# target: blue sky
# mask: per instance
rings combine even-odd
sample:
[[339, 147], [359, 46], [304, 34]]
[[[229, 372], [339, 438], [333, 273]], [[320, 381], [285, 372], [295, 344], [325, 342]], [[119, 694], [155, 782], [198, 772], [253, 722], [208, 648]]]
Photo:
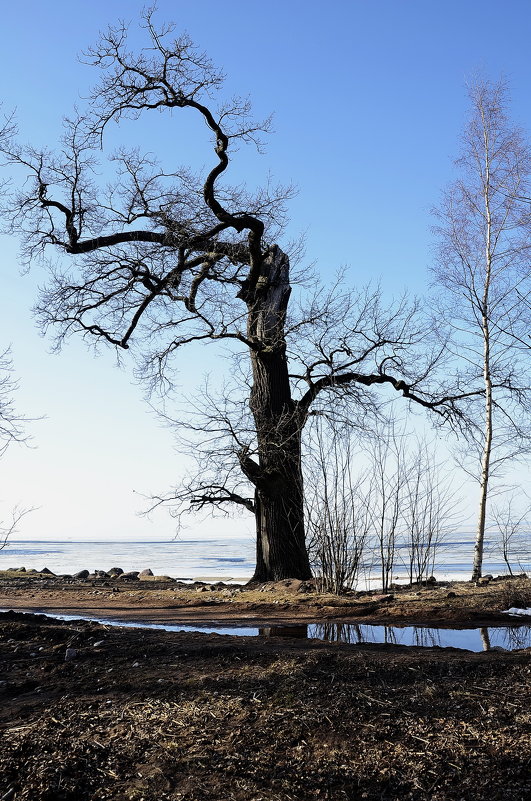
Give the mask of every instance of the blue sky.
[[[531, 131], [531, 4], [521, 1], [468, 0], [439, 2], [271, 0], [267, 3], [233, 0], [223, 5], [207, 0], [160, 0], [158, 17], [187, 32], [227, 74], [227, 94], [250, 95], [258, 118], [274, 112], [273, 130], [264, 156], [247, 150], [237, 155], [233, 174], [254, 186], [270, 172], [276, 180], [295, 183], [300, 191], [291, 204], [291, 236], [306, 232], [308, 259], [326, 276], [347, 265], [352, 283], [378, 279], [389, 294], [427, 291], [431, 256], [430, 209], [451, 177], [467, 110], [465, 83], [478, 72], [495, 79], [504, 74], [511, 85], [513, 119]], [[12, 344], [20, 386], [17, 401], [23, 412], [45, 418], [31, 426], [34, 448], [12, 448], [0, 465], [3, 514], [16, 502], [40, 508], [24, 523], [23, 538], [161, 538], [172, 536], [175, 524], [162, 512], [151, 521], [134, 515], [143, 505], [138, 493], [162, 490], [174, 483], [183, 467], [183, 458], [174, 452], [169, 432], [161, 427], [142, 399], [142, 390], [133, 383], [128, 363], [117, 371], [112, 352], [94, 359], [81, 342], [71, 342], [60, 356], [48, 354], [49, 344], [36, 334], [30, 312], [42, 276], [37, 270], [25, 277], [18, 275], [16, 242], [2, 238], [0, 256], [3, 284], [0, 302], [0, 343]], [[61, 118], [86, 96], [96, 78], [93, 70], [79, 61], [78, 54], [97, 39], [98, 31], [121, 18], [134, 23], [144, 3], [133, 0], [78, 2], [26, 0], [23, 4], [2, 4], [1, 95], [6, 109], [16, 108], [22, 139], [53, 147], [60, 133]], [[152, 117], [124, 130], [122, 135], [146, 150], [161, 154], [168, 164], [209, 164], [212, 158], [202, 129], [175, 116], [167, 124]], [[189, 391], [212, 362], [203, 351], [200, 359], [182, 354], [182, 393]], [[224, 533], [252, 530], [240, 521], [222, 524]], [[210, 537], [219, 525], [206, 522], [197, 531]], [[135, 29], [131, 42], [141, 42]]]

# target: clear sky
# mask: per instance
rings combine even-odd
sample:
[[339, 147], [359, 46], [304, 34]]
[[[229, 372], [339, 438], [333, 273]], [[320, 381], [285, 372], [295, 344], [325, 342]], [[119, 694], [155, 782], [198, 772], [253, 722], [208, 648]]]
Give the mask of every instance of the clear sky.
[[[451, 177], [467, 110], [465, 82], [478, 72], [495, 79], [504, 74], [511, 86], [513, 119], [531, 131], [531, 4], [526, 0], [444, 0], [350, 0], [270, 0], [267, 4], [244, 0], [221, 4], [208, 0], [159, 0], [159, 20], [173, 20], [227, 72], [227, 94], [250, 95], [258, 117], [274, 112], [273, 130], [265, 156], [242, 150], [232, 174], [254, 186], [270, 172], [276, 180], [297, 184], [300, 194], [291, 202], [291, 236], [306, 232], [308, 257], [325, 276], [346, 265], [353, 283], [378, 279], [389, 293], [426, 292], [431, 258], [430, 209]], [[176, 482], [185, 462], [173, 447], [172, 439], [143, 401], [141, 389], [133, 381], [126, 356], [123, 370], [117, 369], [111, 351], [94, 358], [81, 342], [72, 341], [61, 355], [50, 355], [48, 343], [36, 334], [30, 310], [43, 277], [36, 271], [22, 278], [17, 271], [17, 244], [4, 237], [0, 242], [1, 295], [0, 300], [0, 345], [11, 343], [20, 387], [16, 402], [23, 413], [44, 418], [30, 426], [33, 448], [12, 447], [0, 464], [0, 503], [5, 516], [15, 503], [40, 508], [24, 521], [23, 538], [171, 538], [175, 523], [161, 512], [150, 521], [135, 515], [144, 505], [139, 494], [162, 491]], [[97, 39], [98, 31], [121, 18], [134, 23], [144, 3], [139, 0], [93, 0], [89, 3], [60, 0], [2, 3], [1, 98], [7, 111], [16, 107], [22, 139], [53, 148], [60, 133], [61, 119], [76, 103], [80, 106], [96, 78], [93, 70], [79, 61], [78, 54]], [[201, 123], [197, 127], [174, 116], [168, 125], [150, 117], [123, 133], [131, 143], [164, 156], [167, 164], [212, 163]], [[212, 363], [207, 351], [182, 356], [181, 392], [190, 391]], [[223, 523], [222, 533], [251, 531], [251, 523]], [[206, 537], [217, 534], [219, 524], [206, 521], [195, 532]]]

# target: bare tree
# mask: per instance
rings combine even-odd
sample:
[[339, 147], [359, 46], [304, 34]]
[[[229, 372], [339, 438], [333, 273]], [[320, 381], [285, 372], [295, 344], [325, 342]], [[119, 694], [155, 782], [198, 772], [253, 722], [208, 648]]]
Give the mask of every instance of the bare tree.
[[398, 540], [401, 529], [402, 518], [405, 511], [404, 505], [407, 499], [407, 446], [406, 439], [397, 432], [395, 427], [392, 423], [386, 431], [379, 431], [371, 455], [371, 466], [374, 479], [373, 501], [370, 507], [375, 546], [378, 555], [383, 593], [389, 590], [392, 580], [392, 573], [397, 557]]
[[0, 520], [0, 550], [2, 550], [8, 543], [9, 538], [15, 533], [16, 533], [19, 522], [28, 514], [36, 510], [33, 508], [21, 508], [17, 506], [11, 512], [9, 520]]
[[414, 442], [414, 447], [410, 447], [406, 467], [405, 497], [403, 519], [403, 539], [402, 546], [407, 556], [407, 567], [410, 583], [426, 581], [435, 571], [436, 562], [451, 533], [456, 527], [460, 502], [448, 476], [448, 471], [444, 464], [436, 459], [434, 446], [421, 439]]
[[323, 424], [322, 418], [316, 418], [317, 422], [312, 431], [308, 457], [305, 461], [305, 489], [307, 537], [311, 561], [315, 567], [324, 590], [338, 594], [356, 586], [371, 529], [370, 502], [370, 492], [366, 492], [366, 475], [354, 472], [360, 456], [354, 452], [351, 431], [344, 428], [337, 430]]
[[527, 505], [523, 512], [515, 513], [515, 506], [520, 506], [515, 493], [512, 493], [504, 503], [497, 504], [492, 506], [491, 513], [498, 535], [498, 540], [496, 544], [496, 549], [501, 555], [511, 576], [513, 576], [513, 566], [515, 559], [522, 572], [522, 563], [531, 560], [531, 541], [529, 530], [531, 515], [531, 505]]
[[[29, 263], [52, 250], [61, 263], [50, 268], [50, 281], [38, 304], [37, 314], [44, 331], [54, 326], [58, 346], [70, 333], [120, 349], [136, 349], [144, 378], [159, 385], [171, 384], [175, 355], [182, 346], [208, 342], [224, 343], [247, 356], [249, 369], [243, 371], [248, 392], [243, 433], [234, 427], [227, 410], [218, 406], [208, 412], [214, 440], [224, 443], [213, 472], [190, 478], [187, 488], [192, 506], [237, 504], [255, 514], [258, 558], [254, 579], [308, 578], [311, 573], [305, 542], [301, 446], [302, 431], [310, 415], [322, 408], [349, 407], [359, 415], [376, 402], [373, 389], [383, 385], [445, 418], [461, 414], [462, 391], [442, 385], [425, 389], [428, 377], [442, 357], [437, 349], [420, 358], [428, 337], [418, 322], [418, 310], [403, 304], [385, 311], [377, 295], [351, 295], [338, 288], [331, 294], [319, 288], [299, 314], [288, 311], [291, 290], [289, 254], [275, 243], [282, 233], [289, 190], [264, 188], [253, 194], [224, 182], [235, 144], [256, 143], [268, 124], [251, 121], [248, 103], [236, 100], [217, 106], [214, 99], [223, 77], [185, 35], [173, 40], [173, 27], [155, 28], [152, 10], [142, 16], [148, 44], [137, 55], [128, 49], [126, 27], [110, 28], [86, 58], [102, 75], [86, 113], [66, 123], [64, 140], [59, 154], [14, 146], [5, 148], [8, 160], [31, 177], [11, 209], [11, 231], [22, 236], [24, 257]], [[212, 138], [214, 163], [205, 175], [196, 176], [187, 168], [159, 166], [154, 157], [123, 149], [112, 155], [109, 168], [117, 170], [106, 189], [98, 186], [96, 165], [110, 125], [157, 111], [180, 112], [187, 109], [205, 124]]]
[[0, 456], [4, 453], [11, 442], [16, 441], [22, 442], [26, 439], [23, 428], [24, 418], [16, 411], [13, 398], [16, 389], [17, 383], [13, 376], [13, 367], [10, 349], [6, 349], [3, 353], [0, 353]]
[[472, 579], [481, 577], [489, 487], [493, 475], [510, 460], [529, 452], [530, 379], [529, 359], [515, 343], [527, 340], [529, 318], [521, 297], [530, 298], [531, 215], [521, 197], [528, 196], [531, 171], [531, 153], [521, 131], [510, 123], [507, 117], [507, 92], [504, 84], [479, 81], [470, 88], [472, 116], [463, 138], [463, 152], [457, 164], [462, 176], [446, 192], [437, 213], [440, 244], [435, 274], [438, 282], [446, 291], [449, 301], [443, 316], [450, 321], [453, 329], [451, 341], [464, 381], [474, 384], [481, 378], [484, 388], [483, 416], [468, 444], [472, 446], [472, 474], [479, 483], [479, 504]]
[[365, 432], [361, 441], [358, 433], [348, 426], [322, 420], [319, 416], [311, 429], [311, 442], [306, 442], [305, 477], [305, 493], [307, 508], [307, 529], [311, 556], [326, 589], [335, 592], [354, 587], [361, 572], [370, 577], [378, 565], [383, 592], [390, 588], [394, 571], [405, 565], [411, 583], [426, 581], [435, 570], [436, 562], [449, 535], [456, 525], [459, 501], [452, 487], [448, 469], [435, 456], [435, 448], [392, 419], [376, 424], [375, 433]]

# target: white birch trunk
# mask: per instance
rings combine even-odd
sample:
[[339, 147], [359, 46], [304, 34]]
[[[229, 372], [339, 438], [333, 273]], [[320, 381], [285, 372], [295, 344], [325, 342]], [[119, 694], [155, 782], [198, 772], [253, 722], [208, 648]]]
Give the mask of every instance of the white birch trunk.
[[472, 580], [478, 580], [481, 576], [484, 551], [484, 543], [492, 445], [493, 431], [493, 422], [492, 417], [493, 407], [491, 367], [490, 358], [490, 339], [489, 296], [492, 273], [492, 221], [490, 203], [490, 160], [488, 131], [484, 123], [485, 172], [484, 193], [486, 227], [485, 232], [485, 270], [481, 311], [481, 325], [483, 340], [483, 376], [485, 391], [485, 400], [484, 437], [481, 461], [480, 486], [480, 497], [473, 565]]

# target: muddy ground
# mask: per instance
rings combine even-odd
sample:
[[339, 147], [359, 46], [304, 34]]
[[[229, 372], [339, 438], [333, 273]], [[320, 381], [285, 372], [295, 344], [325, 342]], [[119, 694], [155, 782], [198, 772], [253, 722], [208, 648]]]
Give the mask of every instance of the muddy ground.
[[[0, 615], [0, 800], [5, 801], [170, 801], [376, 800], [531, 799], [531, 651], [471, 653], [449, 649], [422, 649], [377, 645], [341, 645], [285, 638], [268, 640], [119, 628], [88, 622], [67, 623], [9, 612]], [[222, 596], [234, 590], [165, 590], [154, 581], [112, 593], [112, 586], [42, 585], [38, 578], [1, 586], [0, 604], [35, 606], [69, 600], [71, 609], [112, 608], [113, 614], [147, 607], [152, 615], [161, 615], [173, 591], [171, 613], [186, 616], [205, 610], [216, 619], [234, 609], [237, 618], [269, 621], [273, 611], [282, 618], [296, 609], [314, 619], [337, 610], [340, 618], [352, 620], [358, 604], [370, 605], [360, 618], [413, 622], [403, 616], [408, 609], [431, 623], [450, 604], [449, 618], [469, 621], [496, 614], [508, 590], [523, 601], [530, 583], [493, 583], [485, 588], [407, 590], [386, 601], [370, 595], [335, 600], [285, 587]]]

